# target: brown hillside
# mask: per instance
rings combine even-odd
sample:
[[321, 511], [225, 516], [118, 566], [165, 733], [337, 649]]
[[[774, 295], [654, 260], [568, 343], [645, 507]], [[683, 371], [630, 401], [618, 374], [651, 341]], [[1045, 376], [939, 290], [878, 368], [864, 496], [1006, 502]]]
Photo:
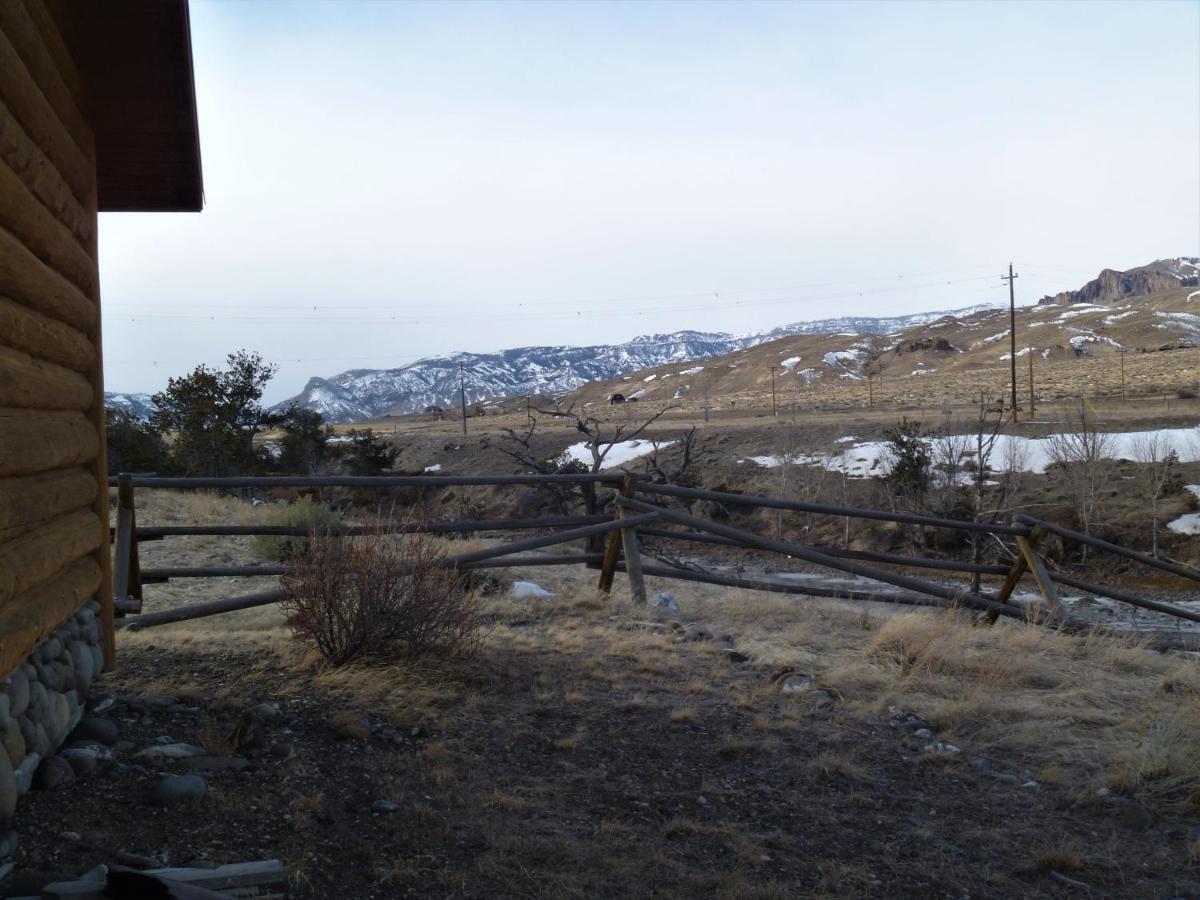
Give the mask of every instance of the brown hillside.
[[[657, 406], [670, 403], [700, 410], [707, 400], [715, 408], [769, 407], [773, 366], [777, 401], [780, 406], [865, 405], [870, 396], [890, 402], [951, 402], [1008, 390], [1010, 375], [1009, 311], [998, 308], [957, 318], [950, 316], [889, 335], [832, 334], [797, 335], [719, 357], [655, 367], [611, 380], [587, 384], [574, 395], [584, 405], [606, 404], [615, 393]], [[1125, 355], [1125, 390], [1136, 396], [1193, 388], [1200, 373], [1200, 289], [1176, 286], [1112, 305], [1077, 303], [1067, 308], [1046, 303], [1017, 310], [1018, 379], [1021, 403], [1026, 403], [1031, 352], [1037, 398], [1050, 399], [1086, 395], [1118, 395], [1121, 391], [1120, 353]]]

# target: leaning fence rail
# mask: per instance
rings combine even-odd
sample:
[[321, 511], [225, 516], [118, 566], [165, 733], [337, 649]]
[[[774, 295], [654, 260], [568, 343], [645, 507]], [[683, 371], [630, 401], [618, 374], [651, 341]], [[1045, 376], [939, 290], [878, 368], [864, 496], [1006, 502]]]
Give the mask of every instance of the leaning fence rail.
[[[461, 569], [586, 564], [600, 569], [598, 588], [610, 592], [615, 572], [626, 573], [635, 602], [646, 602], [646, 576], [790, 594], [919, 605], [962, 606], [986, 613], [988, 619], [1029, 617], [1029, 610], [1010, 601], [1019, 581], [1031, 576], [1046, 605], [1042, 622], [1072, 631], [1085, 628], [1062, 611], [1055, 586], [1061, 584], [1175, 618], [1200, 623], [1200, 613], [1051, 570], [1037, 547], [1047, 533], [1193, 581], [1200, 581], [1200, 571], [1172, 561], [1162, 560], [1029, 516], [1017, 515], [1012, 522], [979, 522], [654, 483], [624, 473], [575, 473], [559, 475], [289, 476], [192, 478], [122, 475], [109, 480], [118, 488], [118, 510], [113, 532], [116, 557], [114, 591], [118, 611], [141, 613], [143, 584], [179, 578], [269, 576], [286, 575], [288, 565], [168, 566], [141, 568], [137, 547], [140, 542], [192, 536], [307, 536], [308, 529], [292, 526], [203, 524], [139, 527], [136, 520], [135, 488], [197, 489], [342, 488], [372, 489], [483, 486], [591, 485], [611, 489], [614, 514], [577, 515], [338, 526], [321, 531], [336, 536], [415, 532], [447, 534], [532, 530], [551, 532], [445, 558], [439, 564]], [[965, 534], [987, 534], [1016, 543], [1011, 561], [989, 564], [778, 541], [671, 508], [671, 501], [705, 500], [731, 508], [757, 508], [955, 530]], [[900, 589], [884, 592], [783, 582], [642, 562], [641, 538], [657, 541], [697, 543], [785, 555], [831, 570]], [[275, 589], [126, 618], [124, 625], [131, 630], [278, 602], [283, 591]], [[971, 591], [892, 570], [917, 569], [1003, 578], [996, 592]], [[529, 555], [533, 551], [585, 539], [585, 552]], [[601, 553], [595, 542], [606, 535], [609, 540]]]

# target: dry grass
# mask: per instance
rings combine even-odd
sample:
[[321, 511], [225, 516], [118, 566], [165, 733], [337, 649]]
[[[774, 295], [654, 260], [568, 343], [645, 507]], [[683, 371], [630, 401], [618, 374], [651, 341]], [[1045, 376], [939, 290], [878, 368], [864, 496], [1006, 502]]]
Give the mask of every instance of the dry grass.
[[[595, 593], [594, 573], [579, 566], [508, 572], [506, 578], [532, 578], [555, 595], [542, 601], [516, 601], [504, 590], [486, 599], [483, 612], [492, 624], [482, 657], [549, 654], [571, 661], [572, 683], [540, 682], [528, 695], [548, 710], [608, 704], [632, 714], [650, 706], [671, 726], [699, 722], [711, 704], [749, 714], [745, 727], [760, 737], [782, 734], [810, 716], [802, 695], [780, 695], [765, 676], [784, 667], [809, 673], [839, 700], [839, 714], [865, 720], [896, 705], [930, 720], [940, 738], [962, 746], [967, 753], [1017, 761], [1044, 780], [1093, 790], [1106, 787], [1168, 813], [1200, 813], [1200, 669], [1194, 659], [1152, 652], [1122, 639], [1104, 635], [1070, 636], [1011, 621], [979, 628], [966, 615], [934, 610], [908, 610], [877, 604], [787, 597], [698, 585], [687, 588], [648, 578], [649, 590], [674, 589], [688, 620], [705, 623], [715, 634], [729, 633], [754, 662], [739, 671], [713, 662], [703, 644], [677, 644], [669, 634], [644, 629], [644, 612], [629, 606], [626, 581], [620, 578], [611, 598]], [[429, 666], [397, 665], [324, 670], [291, 646], [280, 612], [273, 606], [120, 636], [121, 645], [178, 648], [208, 655], [234, 645], [273, 651], [321, 687], [356, 698], [399, 725], [453, 722], [455, 716], [476, 715], [459, 678]], [[179, 492], [139, 492], [139, 501], [156, 504], [150, 521], [243, 521], [262, 513], [234, 499]], [[817, 769], [822, 776], [870, 780], [855, 760], [824, 754]], [[587, 737], [566, 727], [547, 736], [556, 747], [568, 752]]]
[[826, 751], [813, 758], [808, 765], [810, 771], [822, 778], [842, 778], [850, 781], [865, 782], [871, 781], [872, 777], [868, 768], [860, 762], [850, 753], [842, 751]]

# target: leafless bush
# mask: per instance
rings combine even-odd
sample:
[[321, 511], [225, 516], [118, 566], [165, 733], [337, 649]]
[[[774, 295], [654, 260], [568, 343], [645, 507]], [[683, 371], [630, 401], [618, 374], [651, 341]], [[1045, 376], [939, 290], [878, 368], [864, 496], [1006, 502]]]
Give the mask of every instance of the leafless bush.
[[1167, 491], [1179, 462], [1178, 456], [1160, 432], [1148, 432], [1133, 438], [1133, 456], [1138, 463], [1137, 478], [1144, 498], [1149, 501], [1151, 508], [1152, 554], [1156, 559], [1159, 555], [1158, 533], [1160, 521], [1159, 512], [1160, 500]]
[[[1101, 488], [1104, 477], [1104, 460], [1111, 456], [1114, 443], [1112, 434], [1098, 430], [1087, 401], [1080, 400], [1069, 417], [1061, 423], [1057, 431], [1047, 437], [1047, 450], [1051, 461], [1062, 474], [1063, 482], [1071, 498], [1084, 533], [1088, 535], [1100, 514]], [[1082, 548], [1083, 560], [1087, 559], [1087, 545]]]
[[282, 604], [294, 635], [314, 645], [330, 664], [341, 665], [360, 658], [433, 653], [449, 656], [468, 655], [476, 651], [482, 636], [479, 605], [462, 574], [442, 565], [443, 555], [433, 537], [421, 533], [394, 537], [381, 531], [352, 539], [313, 532], [303, 555], [294, 558], [292, 571], [283, 577], [282, 586], [286, 594]]

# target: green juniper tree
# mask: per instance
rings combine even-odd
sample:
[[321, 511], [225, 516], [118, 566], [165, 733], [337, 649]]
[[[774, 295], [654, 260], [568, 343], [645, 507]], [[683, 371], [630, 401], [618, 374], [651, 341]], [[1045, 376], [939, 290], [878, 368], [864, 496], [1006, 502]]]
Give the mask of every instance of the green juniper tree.
[[191, 476], [219, 476], [244, 473], [258, 469], [261, 461], [253, 445], [254, 435], [279, 422], [280, 417], [267, 412], [260, 402], [265, 387], [276, 371], [276, 366], [264, 361], [259, 354], [242, 350], [228, 356], [226, 369], [213, 369], [200, 364], [189, 375], [169, 379], [167, 388], [153, 396], [154, 410], [150, 424], [160, 432], [173, 435], [171, 458], [177, 470]]

